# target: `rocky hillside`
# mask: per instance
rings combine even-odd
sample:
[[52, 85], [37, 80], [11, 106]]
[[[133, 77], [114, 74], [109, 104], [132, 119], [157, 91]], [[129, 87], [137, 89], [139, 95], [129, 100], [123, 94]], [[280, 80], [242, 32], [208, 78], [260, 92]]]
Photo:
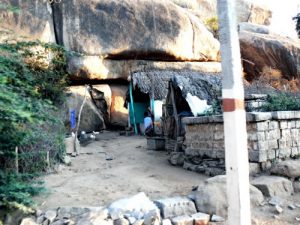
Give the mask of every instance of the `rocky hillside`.
[[[152, 0], [126, 0], [122, 1], [114, 0], [93, 0], [88, 3], [84, 0], [64, 0], [50, 5], [47, 0], [29, 0], [25, 1], [3, 0], [1, 4], [17, 7], [16, 12], [0, 9], [0, 28], [1, 36], [0, 41], [9, 40], [37, 40], [56, 43], [62, 45], [67, 49], [81, 54], [68, 58], [68, 69], [73, 83], [82, 85], [94, 81], [109, 85], [104, 91], [106, 99], [118, 99], [116, 106], [113, 101], [109, 103], [111, 119], [115, 117], [114, 112], [124, 113], [121, 120], [117, 120], [116, 124], [123, 125], [127, 123], [127, 112], [123, 107], [128, 77], [133, 72], [141, 70], [189, 70], [205, 72], [220, 72], [220, 44], [210, 30], [210, 26], [206, 27], [207, 21], [213, 18], [217, 18], [216, 0], [170, 0], [166, 1]], [[280, 38], [268, 31], [268, 27], [263, 27], [270, 24], [272, 19], [272, 11], [265, 7], [243, 0], [238, 0], [237, 5], [237, 19], [240, 26], [240, 32], [241, 50], [245, 72], [252, 77], [258, 77], [266, 66], [280, 71], [285, 78], [290, 79], [300, 77], [299, 60], [299, 42], [285, 37]], [[80, 91], [81, 97], [85, 91]], [[74, 97], [79, 93], [73, 93]]]

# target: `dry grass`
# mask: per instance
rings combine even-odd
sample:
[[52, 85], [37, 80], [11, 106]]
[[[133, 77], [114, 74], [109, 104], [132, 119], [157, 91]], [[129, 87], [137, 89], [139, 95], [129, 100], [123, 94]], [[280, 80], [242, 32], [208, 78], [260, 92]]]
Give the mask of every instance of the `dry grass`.
[[264, 67], [263, 70], [260, 75], [254, 82], [258, 82], [264, 85], [268, 85], [278, 90], [290, 92], [294, 93], [300, 91], [300, 80], [298, 79], [293, 79], [291, 80], [285, 79], [281, 72], [281, 71], [267, 67]]

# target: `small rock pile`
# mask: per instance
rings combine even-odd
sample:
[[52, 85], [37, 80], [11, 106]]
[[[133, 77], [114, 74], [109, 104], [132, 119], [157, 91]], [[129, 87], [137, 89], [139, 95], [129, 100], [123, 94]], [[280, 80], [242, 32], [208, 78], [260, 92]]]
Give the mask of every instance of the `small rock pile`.
[[157, 200], [153, 202], [142, 192], [129, 198], [125, 198], [112, 203], [108, 208], [96, 207], [88, 207], [84, 208], [74, 207], [63, 207], [43, 212], [37, 209], [36, 217], [28, 218], [23, 219], [21, 225], [161, 225], [201, 225], [216, 224], [213, 222], [224, 222], [223, 218], [217, 215], [204, 213], [197, 210], [197, 205], [194, 201], [187, 197], [175, 197]]

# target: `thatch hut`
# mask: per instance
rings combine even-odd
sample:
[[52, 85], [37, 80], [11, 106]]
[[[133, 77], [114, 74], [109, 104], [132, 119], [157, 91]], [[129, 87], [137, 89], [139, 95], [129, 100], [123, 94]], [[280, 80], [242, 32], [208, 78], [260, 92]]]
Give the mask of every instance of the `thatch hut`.
[[[162, 111], [162, 122], [164, 135], [166, 135], [175, 141], [177, 136], [179, 136], [178, 132], [174, 134], [174, 130], [179, 129], [179, 123], [166, 123], [166, 120], [171, 121], [171, 117], [176, 121], [178, 121], [177, 117], [180, 112], [187, 111], [191, 112], [191, 108], [186, 100], [187, 96], [190, 95], [195, 96], [200, 99], [206, 99], [210, 104], [212, 100], [220, 96], [220, 92], [221, 82], [219, 74], [214, 74], [202, 73], [191, 71], [179, 71], [154, 70], [150, 71], [145, 71], [133, 72], [131, 75], [131, 81], [129, 91], [132, 95], [132, 97], [128, 98], [130, 103], [130, 108], [137, 114], [143, 113], [140, 108], [136, 108], [134, 103], [136, 100], [140, 102], [143, 101], [145, 106], [150, 105], [155, 115], [157, 111]], [[155, 108], [154, 105], [154, 101], [162, 101], [165, 100], [164, 110]], [[169, 110], [173, 109], [172, 96], [174, 97], [174, 106], [176, 106], [176, 110]], [[169, 108], [168, 112], [165, 111]], [[173, 94], [171, 93], [173, 88]]]

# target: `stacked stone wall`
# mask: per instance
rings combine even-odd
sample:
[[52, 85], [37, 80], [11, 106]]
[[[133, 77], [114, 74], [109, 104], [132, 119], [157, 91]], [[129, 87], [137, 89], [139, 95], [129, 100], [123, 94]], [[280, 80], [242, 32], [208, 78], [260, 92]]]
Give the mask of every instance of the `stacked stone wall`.
[[[284, 111], [286, 112], [251, 113], [247, 113], [247, 125], [248, 143], [249, 161], [258, 163], [298, 156], [300, 153], [300, 111]], [[222, 116], [212, 116], [208, 117], [183, 118], [183, 122], [186, 126], [185, 147], [185, 157], [189, 159], [198, 157], [201, 158], [224, 159], [225, 157], [223, 122]]]

